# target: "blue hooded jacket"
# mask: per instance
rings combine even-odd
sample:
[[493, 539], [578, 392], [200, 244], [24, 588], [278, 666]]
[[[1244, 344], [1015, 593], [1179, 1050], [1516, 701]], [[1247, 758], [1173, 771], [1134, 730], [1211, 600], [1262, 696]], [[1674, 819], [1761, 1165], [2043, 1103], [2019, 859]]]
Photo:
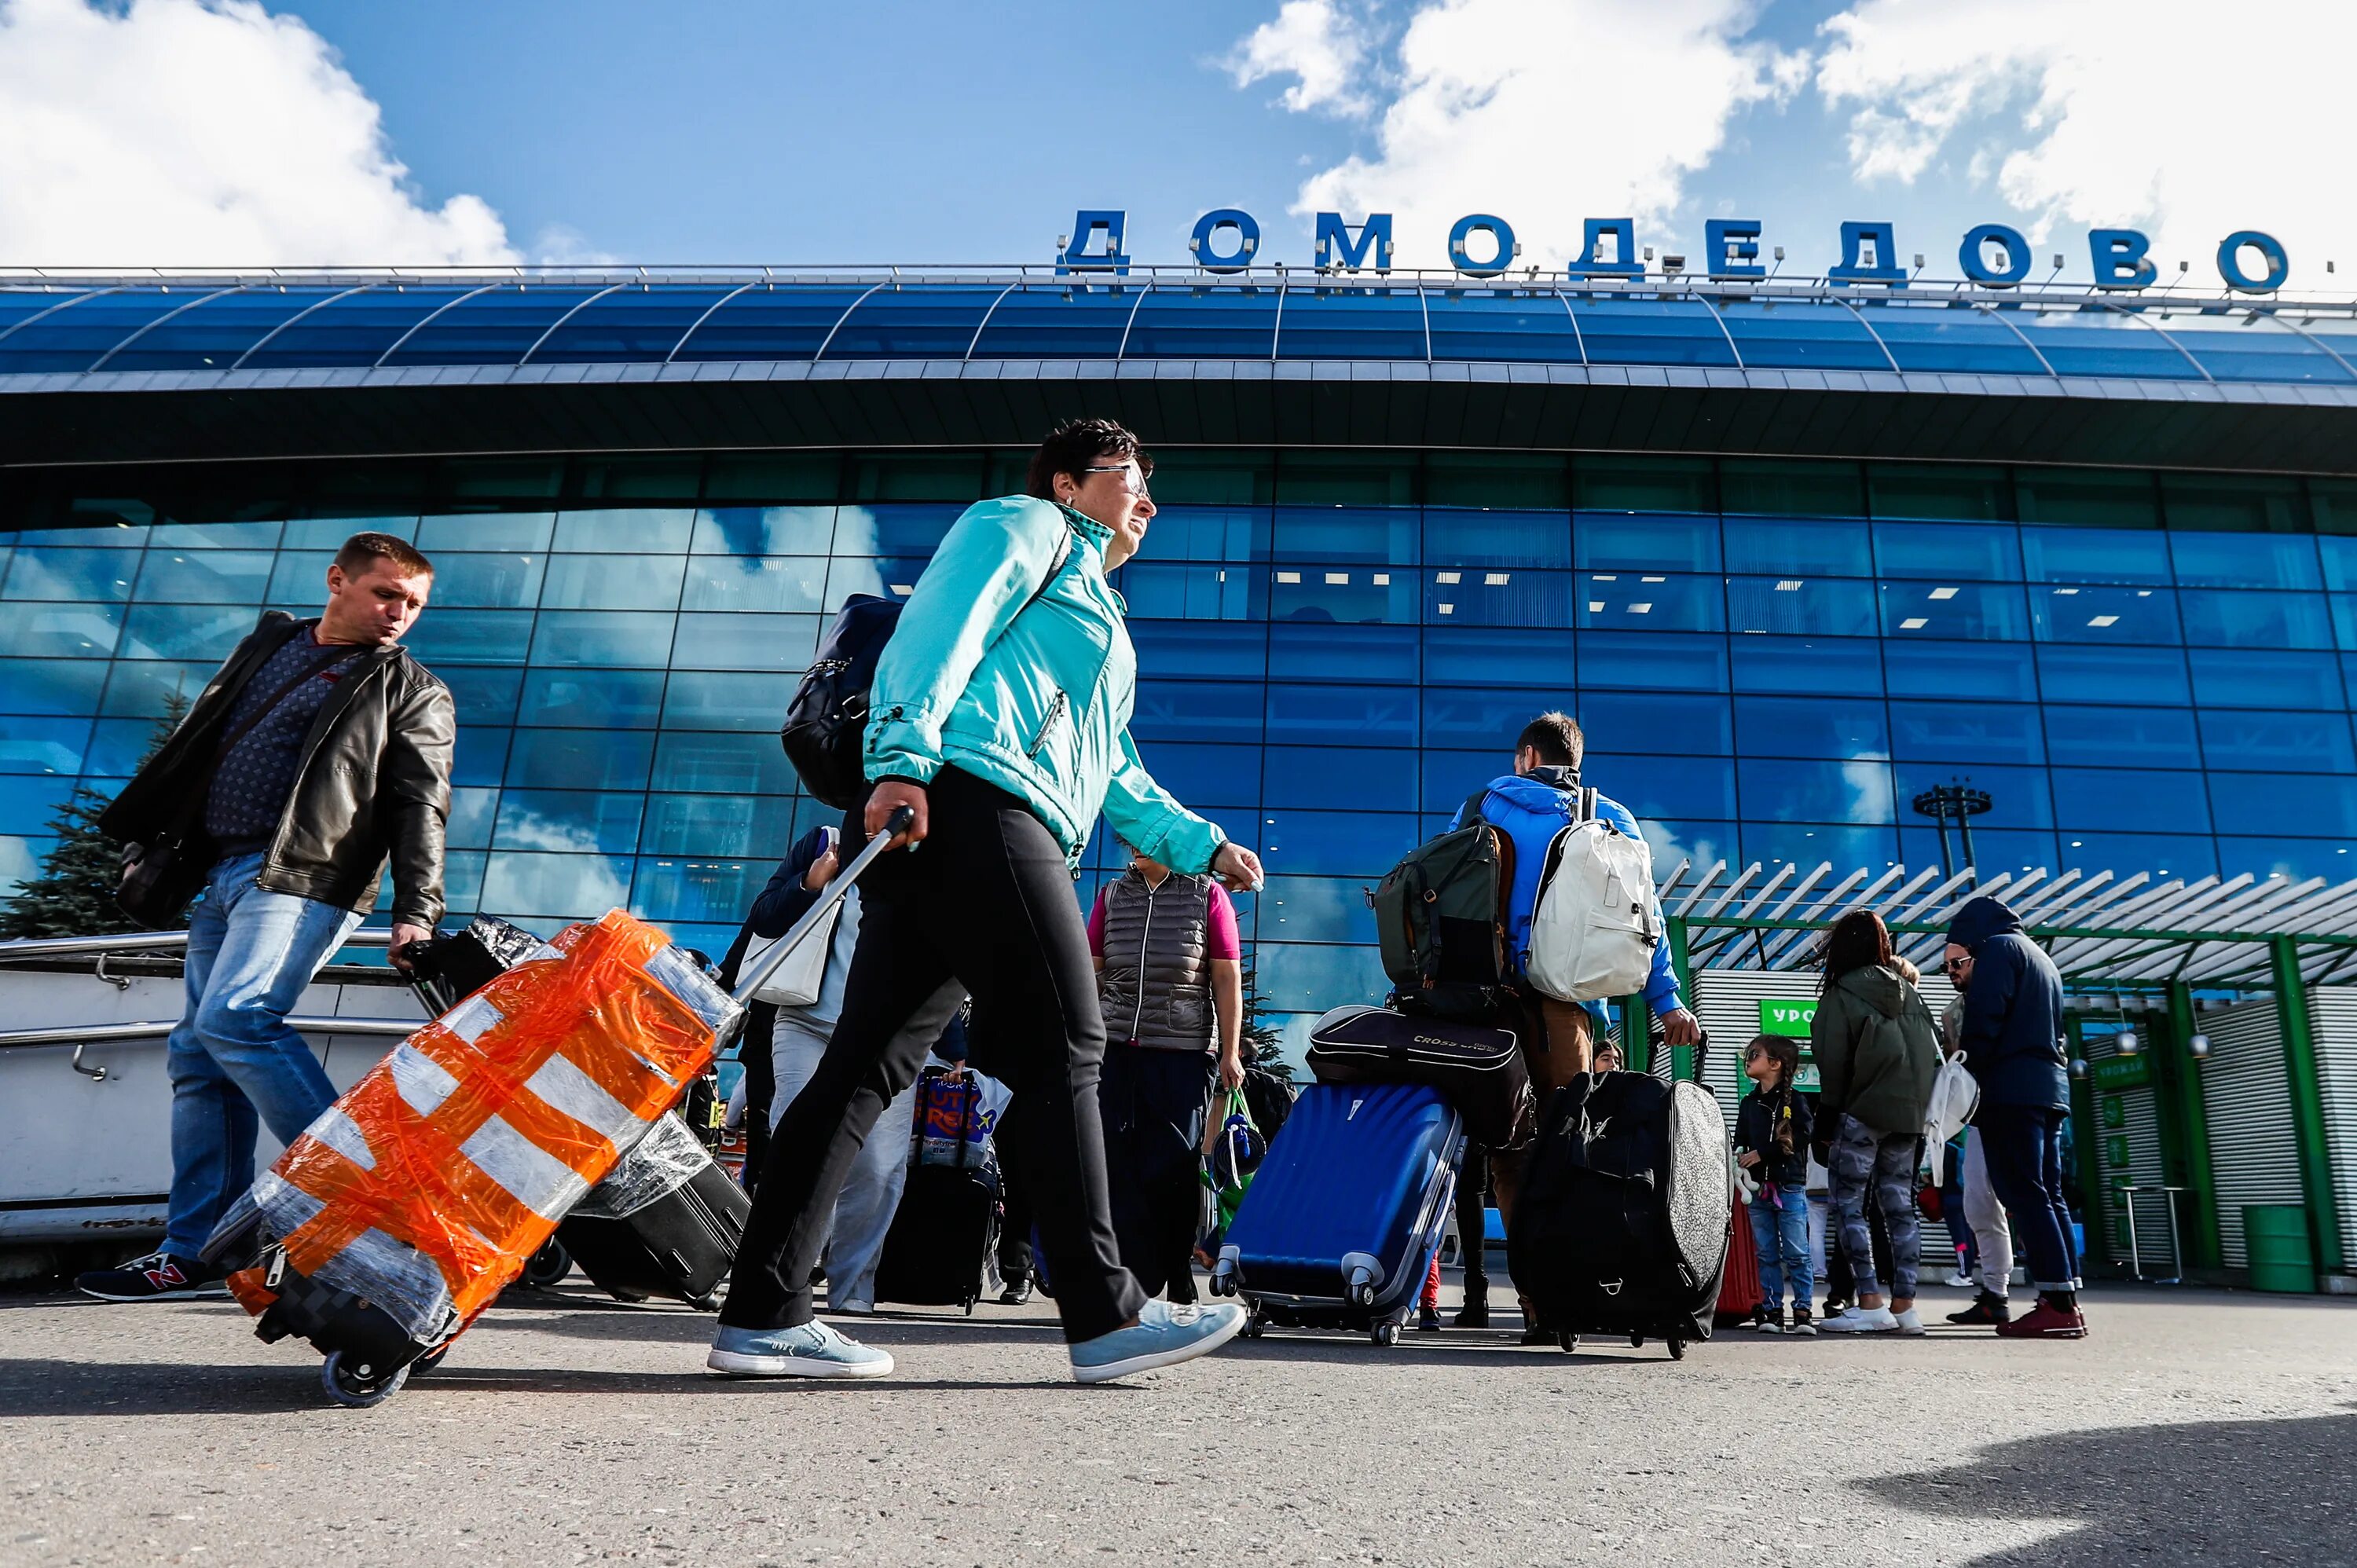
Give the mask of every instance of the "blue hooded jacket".
[[[1515, 963], [1527, 969], [1531, 925], [1547, 849], [1572, 817], [1572, 791], [1578, 787], [1576, 773], [1566, 768], [1539, 768], [1529, 775], [1506, 775], [1492, 780], [1481, 797], [1481, 817], [1511, 837], [1515, 850], [1515, 880], [1510, 897]], [[1643, 993], [1648, 1005], [1656, 1015], [1683, 1007], [1666, 940], [1654, 946], [1652, 972]], [[1621, 805], [1598, 794], [1597, 816], [1628, 836], [1641, 837], [1636, 818]], [[1604, 1004], [1591, 1002], [1587, 1010], [1601, 1016]], [[1661, 913], [1657, 901], [1652, 912], [1657, 929], [1661, 929]], [[1461, 824], [1462, 807], [1450, 827]]]
[[1971, 952], [1975, 967], [1965, 993], [1961, 1036], [1965, 1063], [1981, 1086], [1984, 1104], [2068, 1110], [2070, 1101], [2067, 1061], [2063, 1041], [2063, 996], [2059, 972], [2048, 954], [2026, 935], [2016, 912], [1997, 898], [1979, 896], [1964, 904], [1953, 919], [1946, 939]]

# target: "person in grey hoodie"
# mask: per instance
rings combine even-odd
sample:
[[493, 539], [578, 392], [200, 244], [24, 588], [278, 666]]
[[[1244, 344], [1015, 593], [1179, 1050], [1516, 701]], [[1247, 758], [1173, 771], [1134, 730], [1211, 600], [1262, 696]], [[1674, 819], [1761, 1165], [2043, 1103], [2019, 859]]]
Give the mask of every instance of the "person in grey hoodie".
[[[1840, 1225], [1840, 1242], [1857, 1284], [1857, 1309], [1823, 1322], [1824, 1332], [1923, 1332], [1913, 1305], [1921, 1246], [1914, 1186], [1921, 1136], [1940, 1059], [1936, 1025], [1915, 985], [1900, 971], [1888, 929], [1871, 910], [1854, 910], [1835, 922], [1825, 940], [1821, 1000], [1810, 1031], [1821, 1082], [1815, 1125], [1818, 1158], [1828, 1169], [1828, 1201]], [[1887, 1222], [1892, 1259], [1889, 1304], [1879, 1290], [1865, 1207], [1869, 1192]]]
[[2084, 1338], [2087, 1326], [2076, 1302], [2077, 1262], [2062, 1183], [2062, 1133], [2068, 1117], [2069, 1084], [2062, 1036], [2063, 1000], [2060, 976], [2051, 960], [2025, 932], [2016, 913], [1996, 897], [1969, 899], [1954, 915], [1948, 933], [1946, 957], [1964, 977], [1962, 1055], [1982, 1090], [1972, 1139], [1983, 1144], [1989, 1183], [2017, 1228], [2040, 1299], [2029, 1314], [1996, 1325], [2002, 1337]]

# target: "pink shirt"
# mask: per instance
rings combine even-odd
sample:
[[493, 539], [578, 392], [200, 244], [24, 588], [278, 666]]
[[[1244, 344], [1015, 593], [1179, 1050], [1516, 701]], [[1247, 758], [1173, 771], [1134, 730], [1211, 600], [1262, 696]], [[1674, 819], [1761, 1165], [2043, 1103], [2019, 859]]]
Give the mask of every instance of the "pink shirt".
[[[1207, 904], [1208, 920], [1206, 957], [1211, 960], [1241, 960], [1241, 949], [1239, 929], [1233, 905], [1226, 890], [1216, 880], [1210, 884]], [[1101, 889], [1088, 918], [1088, 940], [1092, 956], [1103, 957], [1104, 891]]]

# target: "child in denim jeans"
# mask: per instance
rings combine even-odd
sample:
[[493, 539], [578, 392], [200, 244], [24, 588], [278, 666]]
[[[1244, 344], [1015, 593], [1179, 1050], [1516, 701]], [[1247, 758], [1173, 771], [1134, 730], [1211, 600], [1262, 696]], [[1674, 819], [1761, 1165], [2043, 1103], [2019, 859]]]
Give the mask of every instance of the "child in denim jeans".
[[1788, 1283], [1792, 1299], [1791, 1334], [1815, 1335], [1812, 1316], [1813, 1273], [1809, 1250], [1808, 1154], [1813, 1126], [1810, 1102], [1794, 1089], [1800, 1053], [1794, 1039], [1760, 1035], [1746, 1049], [1744, 1070], [1755, 1086], [1740, 1104], [1734, 1142], [1739, 1164], [1759, 1185], [1748, 1206], [1758, 1253], [1764, 1300], [1750, 1326], [1770, 1333], [1787, 1333], [1783, 1302]]

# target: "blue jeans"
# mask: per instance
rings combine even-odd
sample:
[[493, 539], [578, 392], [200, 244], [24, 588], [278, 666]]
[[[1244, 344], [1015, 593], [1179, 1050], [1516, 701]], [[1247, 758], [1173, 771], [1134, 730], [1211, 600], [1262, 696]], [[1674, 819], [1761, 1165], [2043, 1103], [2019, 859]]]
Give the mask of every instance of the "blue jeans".
[[1973, 1137], [1982, 1141], [1990, 1186], [2010, 1216], [2017, 1246], [2027, 1257], [2033, 1283], [2040, 1291], [2072, 1291], [2078, 1270], [2070, 1216], [2062, 1187], [2061, 1133], [2066, 1112], [2055, 1108], [1984, 1105], [1975, 1118]]
[[1813, 1297], [1813, 1275], [1809, 1241], [1810, 1208], [1804, 1186], [1776, 1187], [1776, 1199], [1771, 1204], [1765, 1189], [1747, 1204], [1756, 1247], [1764, 1303], [1770, 1312], [1782, 1311], [1787, 1283], [1791, 1288], [1791, 1299], [1795, 1308], [1809, 1309]]
[[227, 1208], [253, 1184], [258, 1117], [282, 1143], [290, 1143], [337, 1098], [326, 1071], [306, 1040], [284, 1021], [320, 967], [361, 921], [360, 914], [337, 906], [260, 888], [255, 881], [264, 856], [255, 854], [227, 858], [214, 867], [190, 917], [184, 1015], [168, 1038], [167, 1060], [173, 1091], [171, 1134], [174, 1170], [163, 1251], [180, 1257], [195, 1257]]

